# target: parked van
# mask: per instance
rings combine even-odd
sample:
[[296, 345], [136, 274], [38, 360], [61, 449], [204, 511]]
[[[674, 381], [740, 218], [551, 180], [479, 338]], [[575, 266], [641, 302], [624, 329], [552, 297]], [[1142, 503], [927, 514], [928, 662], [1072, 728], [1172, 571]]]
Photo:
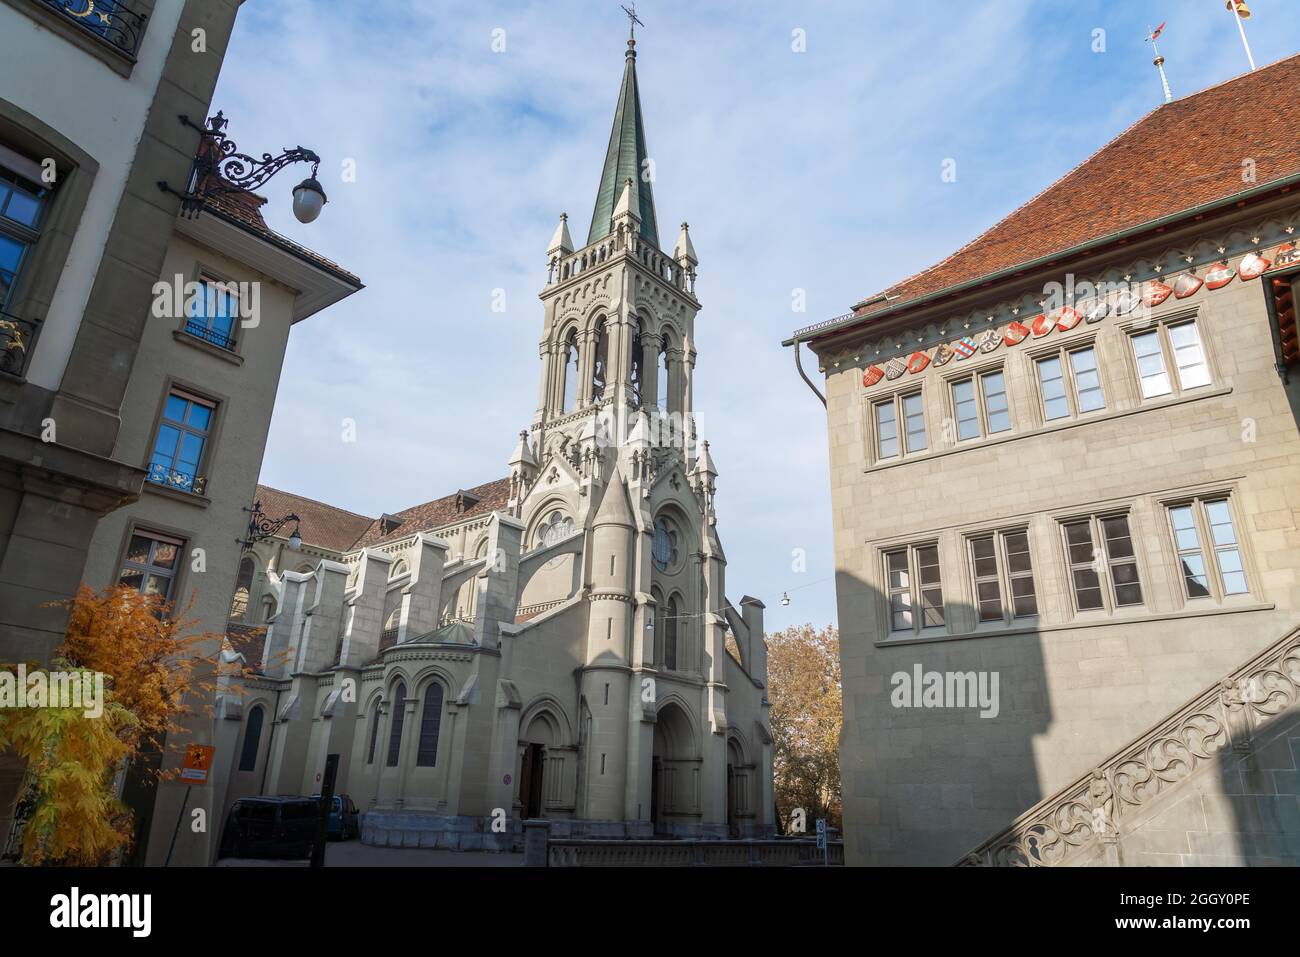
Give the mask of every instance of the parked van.
[[319, 811], [319, 800], [306, 797], [282, 796], [260, 796], [237, 799], [231, 807], [222, 836], [218, 857], [276, 858], [306, 858], [311, 856], [316, 834]]

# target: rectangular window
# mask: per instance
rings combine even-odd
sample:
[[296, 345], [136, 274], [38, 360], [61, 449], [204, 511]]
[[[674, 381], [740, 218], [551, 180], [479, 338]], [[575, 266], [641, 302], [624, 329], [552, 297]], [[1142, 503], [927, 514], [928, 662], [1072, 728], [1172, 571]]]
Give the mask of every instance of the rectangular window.
[[877, 448], [877, 458], [882, 459], [894, 457], [899, 454], [897, 423], [895, 405], [894, 400], [876, 404], [875, 409]]
[[1094, 350], [1091, 346], [1067, 351], [1063, 349], [1060, 354], [1037, 360], [1036, 364], [1041, 388], [1045, 421], [1051, 421], [1104, 409], [1105, 404]]
[[1022, 530], [985, 535], [972, 539], [970, 544], [979, 622], [1006, 621], [1037, 615], [1036, 595], [1027, 532]]
[[1151, 329], [1131, 336], [1132, 346], [1137, 364], [1143, 398], [1155, 398], [1211, 384], [1212, 380], [1197, 323], [1193, 320]]
[[153, 483], [200, 494], [204, 492], [205, 479], [199, 474], [216, 404], [178, 390], [174, 390], [167, 396], [149, 464], [148, 480]]
[[980, 437], [982, 432], [973, 379], [967, 379], [953, 384], [953, 397], [956, 416], [958, 441]]
[[13, 294], [30, 254], [40, 237], [40, 229], [50, 192], [10, 166], [20, 167], [30, 175], [39, 172], [40, 167], [0, 144], [0, 370], [15, 375], [22, 375], [31, 352], [37, 321], [32, 315], [16, 315], [13, 310], [15, 306]]
[[[957, 430], [957, 440], [962, 441], [1010, 429], [1009, 409], [1003, 372], [996, 371], [952, 383], [953, 401]], [[976, 378], [979, 384], [977, 394]]]
[[1037, 366], [1042, 393], [1045, 419], [1052, 420], [1068, 417], [1070, 413], [1062, 364], [1059, 356], [1037, 361]]
[[917, 392], [903, 397], [902, 402], [906, 431], [906, 452], [912, 452], [924, 451], [927, 447], [924, 415], [921, 394]]
[[199, 282], [200, 294], [191, 301], [185, 328], [185, 332], [225, 349], [233, 350], [235, 345], [234, 326], [240, 315], [237, 291], [234, 285], [203, 277]]
[[[941, 627], [945, 624], [942, 588], [937, 546], [932, 544], [889, 551], [885, 556], [886, 573], [890, 607], [890, 632], [913, 632], [923, 629]], [[913, 612], [920, 608], [919, 619]]]
[[1141, 605], [1143, 600], [1137, 563], [1127, 515], [1121, 514], [1075, 520], [1062, 524], [1076, 605], [1079, 611], [1093, 610], [1124, 606]]
[[1170, 394], [1172, 390], [1166, 369], [1158, 330], [1154, 330], [1131, 337], [1137, 363], [1142, 395], [1146, 399]]
[[137, 529], [131, 536], [119, 578], [119, 584], [148, 595], [160, 595], [166, 600], [170, 600], [179, 567], [179, 560], [185, 544], [180, 540]]
[[[1169, 514], [1181, 573], [1188, 599], [1220, 597], [1249, 593], [1241, 553], [1227, 499], [1199, 500], [1170, 507]], [[1211, 575], [1203, 546], [1207, 539], [1214, 553], [1213, 566], [1216, 574]]]

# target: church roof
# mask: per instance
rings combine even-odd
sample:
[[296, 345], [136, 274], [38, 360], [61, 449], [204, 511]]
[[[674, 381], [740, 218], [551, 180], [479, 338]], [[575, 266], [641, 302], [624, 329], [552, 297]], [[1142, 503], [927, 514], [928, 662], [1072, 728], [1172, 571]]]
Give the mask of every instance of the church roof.
[[[944, 260], [857, 304], [851, 317], [796, 335], [791, 341], [810, 339], [858, 325], [862, 319], [905, 309], [941, 295], [952, 294], [1058, 258], [1064, 259], [1091, 246], [1157, 227], [1167, 220], [1234, 201], [1244, 194], [1263, 192], [1300, 176], [1300, 101], [1293, 94], [1300, 85], [1300, 54], [1154, 109], [1069, 173]], [[1243, 182], [1243, 161], [1253, 159], [1255, 177], [1252, 183]]]
[[[258, 484], [255, 497], [267, 515], [276, 518], [292, 513], [299, 516], [299, 533], [306, 544], [341, 553], [349, 551], [358, 538], [374, 523], [373, 519], [305, 497]], [[278, 537], [287, 538], [292, 531], [292, 526], [286, 526]]]
[[506, 507], [509, 501], [510, 479], [505, 478], [464, 490], [400, 511], [389, 517], [401, 520], [397, 526], [372, 519], [370, 526], [353, 544], [353, 548], [362, 548], [432, 530], [477, 515], [484, 515]]
[[627, 179], [632, 178], [638, 183], [640, 234], [658, 246], [658, 235], [651, 183], [640, 176], [648, 156], [635, 67], [635, 41], [629, 41], [623, 76], [587, 243], [591, 244], [610, 234], [614, 209]]

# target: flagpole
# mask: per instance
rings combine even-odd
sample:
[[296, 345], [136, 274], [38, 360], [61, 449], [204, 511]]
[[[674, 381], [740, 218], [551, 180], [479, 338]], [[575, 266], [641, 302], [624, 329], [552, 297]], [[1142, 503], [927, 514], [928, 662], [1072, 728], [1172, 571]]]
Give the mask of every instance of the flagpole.
[[1239, 14], [1235, 4], [1231, 2], [1226, 7], [1236, 22], [1238, 27], [1242, 42], [1246, 52], [1251, 72], [1255, 71], [1256, 67], [1244, 28], [1243, 18]]

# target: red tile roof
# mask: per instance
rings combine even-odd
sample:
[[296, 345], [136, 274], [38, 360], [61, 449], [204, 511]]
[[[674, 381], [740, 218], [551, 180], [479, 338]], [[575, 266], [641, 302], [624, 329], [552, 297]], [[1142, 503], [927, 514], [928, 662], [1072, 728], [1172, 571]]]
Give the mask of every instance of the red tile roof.
[[[274, 519], [292, 513], [300, 516], [299, 530], [304, 543], [340, 553], [349, 551], [357, 540], [374, 522], [372, 518], [354, 513], [304, 497], [258, 484], [256, 494], [264, 512]], [[293, 527], [285, 527], [279, 537], [287, 537]]]
[[[871, 315], [1101, 239], [1300, 175], [1300, 55], [1296, 55], [1155, 109], [1047, 189], [939, 263], [887, 289], [889, 300], [856, 305], [855, 317]], [[1243, 162], [1248, 158], [1255, 162], [1255, 183], [1243, 183]]]
[[[504, 478], [468, 489], [394, 513], [402, 523], [386, 532], [382, 519], [376, 519], [355, 544], [355, 548], [366, 547], [441, 527], [466, 518], [505, 508], [509, 500], [509, 478]], [[469, 497], [461, 500], [462, 495]]]

